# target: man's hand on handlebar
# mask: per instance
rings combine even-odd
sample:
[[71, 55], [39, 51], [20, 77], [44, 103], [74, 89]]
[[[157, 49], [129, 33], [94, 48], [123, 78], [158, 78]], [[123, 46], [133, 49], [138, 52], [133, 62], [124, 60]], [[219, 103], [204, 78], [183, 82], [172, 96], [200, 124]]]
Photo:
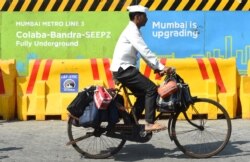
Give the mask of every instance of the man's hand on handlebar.
[[169, 67], [165, 66], [164, 69], [159, 72], [159, 73], [162, 77], [164, 74], [170, 74], [174, 72], [175, 70], [175, 68], [171, 67]]

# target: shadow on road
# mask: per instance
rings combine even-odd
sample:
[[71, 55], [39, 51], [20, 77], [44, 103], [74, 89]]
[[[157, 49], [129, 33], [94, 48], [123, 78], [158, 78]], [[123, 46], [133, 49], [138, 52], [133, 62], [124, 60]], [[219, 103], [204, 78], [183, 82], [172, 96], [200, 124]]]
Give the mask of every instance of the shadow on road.
[[218, 155], [221, 156], [228, 157], [243, 156], [248, 156], [250, 155], [250, 151], [244, 150], [243, 149], [245, 148], [241, 147], [245, 144], [246, 144], [250, 143], [250, 141], [236, 141], [232, 142], [229, 142], [225, 149]]
[[[173, 149], [157, 148], [155, 147], [151, 144], [132, 144], [128, 145], [125, 145], [125, 146], [118, 154], [114, 156], [114, 160], [117, 161], [136, 161], [148, 159], [160, 159], [166, 157], [166, 156], [170, 158], [177, 159], [188, 159], [189, 157], [185, 155], [177, 148]], [[234, 142], [229, 142], [227, 146], [218, 155], [211, 157], [211, 159], [224, 158], [232, 157], [239, 156], [237, 157], [244, 156], [248, 156], [250, 155], [250, 151], [245, 150], [241, 147], [242, 145], [250, 143], [250, 141], [236, 141]]]
[[0, 152], [7, 151], [20, 150], [24, 148], [20, 147], [7, 147], [5, 148], [0, 148]]
[[[158, 159], [163, 158], [167, 156], [173, 152], [173, 150], [166, 149], [164, 148], [157, 148], [155, 147], [151, 144], [128, 144], [130, 145], [125, 145], [125, 146], [118, 154], [114, 156], [114, 160], [117, 161], [137, 161], [147, 159]], [[174, 150], [176, 152], [181, 153], [177, 150]]]
[[9, 158], [9, 156], [0, 156], [0, 161], [2, 159]]
[[[7, 151], [20, 150], [24, 148], [21, 147], [8, 147], [4, 148], [0, 148], [0, 153], [3, 153]], [[2, 158], [3, 159], [9, 158], [9, 156], [4, 155], [0, 155], [0, 162]]]

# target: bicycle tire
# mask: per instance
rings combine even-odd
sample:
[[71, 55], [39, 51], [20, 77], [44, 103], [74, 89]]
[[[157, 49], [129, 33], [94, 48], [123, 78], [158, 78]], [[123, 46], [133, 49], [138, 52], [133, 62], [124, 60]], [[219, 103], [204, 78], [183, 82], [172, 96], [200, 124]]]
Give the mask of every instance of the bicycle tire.
[[[181, 113], [181, 112], [177, 113], [173, 120], [172, 127], [172, 133], [174, 137], [173, 139], [178, 148], [185, 154], [193, 158], [208, 158], [216, 155], [222, 151], [225, 147], [229, 141], [231, 134], [232, 128], [231, 124], [231, 120], [227, 112], [223, 106], [217, 102], [213, 100], [205, 98], [195, 98], [193, 103], [185, 112]], [[196, 123], [197, 125], [202, 126], [199, 128], [195, 127], [186, 120], [189, 119], [192, 123]], [[183, 114], [188, 119], [180, 119], [184, 117], [179, 114]], [[212, 115], [208, 114], [204, 114], [204, 112], [212, 113]]]
[[[73, 118], [69, 117], [68, 124], [68, 130], [67, 128], [69, 140], [72, 141], [77, 140], [77, 138], [83, 138], [79, 141], [74, 143], [72, 143], [73, 148], [78, 152], [84, 156], [88, 158], [95, 159], [102, 159], [107, 158], [115, 154], [122, 149], [126, 141], [127, 140], [121, 139], [119, 139], [111, 138], [105, 135], [105, 133], [101, 134], [100, 136], [96, 136], [93, 134], [94, 130], [94, 128], [85, 128], [81, 126], [75, 126]], [[106, 122], [102, 122], [100, 126], [105, 127], [109, 124]], [[124, 123], [124, 120], [120, 120], [119, 124], [120, 123]]]

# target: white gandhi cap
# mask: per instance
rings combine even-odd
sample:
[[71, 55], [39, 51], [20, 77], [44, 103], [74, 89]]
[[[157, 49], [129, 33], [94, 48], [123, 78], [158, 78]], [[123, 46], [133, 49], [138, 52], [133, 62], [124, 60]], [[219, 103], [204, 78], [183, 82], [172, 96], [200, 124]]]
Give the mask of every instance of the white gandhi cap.
[[148, 9], [149, 8], [139, 5], [134, 5], [132, 6], [128, 6], [127, 8], [129, 12], [141, 12], [145, 13]]

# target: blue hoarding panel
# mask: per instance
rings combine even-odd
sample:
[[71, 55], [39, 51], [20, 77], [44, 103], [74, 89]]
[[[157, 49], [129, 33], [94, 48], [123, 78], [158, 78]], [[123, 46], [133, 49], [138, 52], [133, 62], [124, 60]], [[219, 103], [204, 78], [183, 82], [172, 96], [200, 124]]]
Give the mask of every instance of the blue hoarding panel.
[[250, 14], [249, 12], [235, 12], [225, 11], [221, 12], [213, 11], [208, 12], [198, 11], [183, 11], [179, 12], [173, 11], [155, 11], [153, 12], [148, 12], [148, 21], [145, 27], [142, 28], [142, 33], [144, 38], [150, 49], [160, 56], [167, 57], [176, 58], [195, 57], [193, 58], [202, 57], [217, 57], [224, 58], [235, 57], [237, 61], [237, 67], [240, 72], [245, 73], [247, 68], [247, 62], [250, 56], [250, 33], [248, 30]]
[[154, 51], [159, 55], [164, 55], [162, 56], [170, 55], [175, 58], [184, 57], [189, 57], [190, 53], [200, 53], [203, 51], [204, 37], [204, 14], [201, 12], [178, 12], [158, 11], [153, 12], [148, 12], [148, 21], [146, 26], [142, 29], [143, 35], [150, 48]]
[[205, 56], [214, 57], [219, 57], [224, 58], [235, 57], [237, 61], [237, 66], [239, 70], [245, 71], [247, 68], [247, 61], [250, 57], [250, 39], [249, 24], [250, 12], [232, 12], [226, 11], [228, 12], [217, 13], [219, 12], [210, 12], [206, 13], [206, 19], [205, 17], [206, 24], [205, 41], [206, 39], [205, 48], [205, 52], [206, 50]]

